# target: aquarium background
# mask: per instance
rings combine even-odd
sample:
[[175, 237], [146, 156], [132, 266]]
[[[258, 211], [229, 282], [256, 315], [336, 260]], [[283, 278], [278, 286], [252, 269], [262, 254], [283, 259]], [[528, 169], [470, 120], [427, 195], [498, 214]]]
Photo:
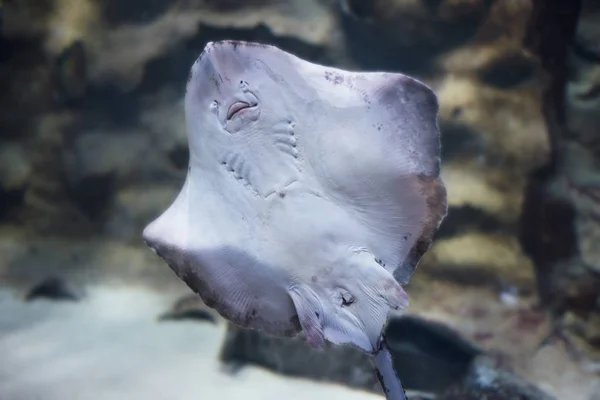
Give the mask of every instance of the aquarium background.
[[189, 69], [208, 41], [234, 39], [270, 43], [310, 61], [347, 69], [398, 71], [423, 80], [439, 94], [443, 165], [442, 176], [448, 189], [449, 213], [407, 289], [412, 301], [407, 313], [393, 315], [386, 332], [398, 371], [411, 399], [548, 399], [599, 400], [600, 391], [600, 2], [593, 0], [139, 0], [1, 0], [0, 55], [0, 400], [108, 399], [375, 399], [383, 397], [366, 356], [350, 348], [329, 345], [323, 352], [310, 349], [302, 338], [278, 339], [230, 325], [200, 301], [141, 240], [141, 229], [169, 205], [183, 184], [188, 158], [182, 101]]

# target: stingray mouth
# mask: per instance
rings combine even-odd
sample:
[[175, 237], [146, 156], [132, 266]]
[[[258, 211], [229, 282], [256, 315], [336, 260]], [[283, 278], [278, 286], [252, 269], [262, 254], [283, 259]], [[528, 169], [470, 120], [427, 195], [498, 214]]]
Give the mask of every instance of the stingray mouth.
[[239, 101], [232, 104], [229, 108], [227, 112], [227, 116], [226, 117], [228, 121], [235, 117], [243, 114], [249, 111], [258, 107], [258, 103], [251, 103]]

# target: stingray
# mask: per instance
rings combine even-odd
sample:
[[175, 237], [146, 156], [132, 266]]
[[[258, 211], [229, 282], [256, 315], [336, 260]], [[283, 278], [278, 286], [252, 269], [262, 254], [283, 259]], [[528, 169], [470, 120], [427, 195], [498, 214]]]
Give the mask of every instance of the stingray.
[[293, 336], [303, 331], [309, 347], [322, 348], [325, 342], [353, 346], [371, 354], [380, 380], [389, 399], [404, 399], [400, 381], [395, 375], [383, 332], [390, 310], [407, 308], [408, 296], [401, 285], [407, 284], [447, 212], [446, 189], [440, 177], [440, 136], [437, 121], [438, 99], [429, 86], [400, 73], [353, 72], [311, 63], [271, 45], [234, 41], [209, 42], [191, 69], [185, 94], [185, 118], [190, 158], [186, 179], [178, 196], [165, 212], [144, 229], [143, 239], [204, 302], [232, 323], [276, 336]]

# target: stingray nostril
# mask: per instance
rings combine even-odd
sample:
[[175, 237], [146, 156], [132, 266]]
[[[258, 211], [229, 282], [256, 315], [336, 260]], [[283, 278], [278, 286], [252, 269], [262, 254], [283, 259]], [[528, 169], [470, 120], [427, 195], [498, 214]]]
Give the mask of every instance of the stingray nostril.
[[212, 101], [209, 107], [211, 113], [216, 114], [218, 114], [219, 103], [217, 100], [213, 100], [215, 101]]

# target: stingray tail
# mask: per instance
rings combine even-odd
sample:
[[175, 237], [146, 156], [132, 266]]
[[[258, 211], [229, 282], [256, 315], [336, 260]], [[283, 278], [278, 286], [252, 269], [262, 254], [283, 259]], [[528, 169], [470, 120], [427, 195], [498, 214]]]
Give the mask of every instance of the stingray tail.
[[386, 400], [407, 400], [406, 394], [402, 386], [402, 384], [393, 366], [393, 362], [391, 353], [384, 335], [382, 334], [379, 341], [379, 348], [372, 356], [371, 360], [375, 369], [377, 377], [386, 396]]

